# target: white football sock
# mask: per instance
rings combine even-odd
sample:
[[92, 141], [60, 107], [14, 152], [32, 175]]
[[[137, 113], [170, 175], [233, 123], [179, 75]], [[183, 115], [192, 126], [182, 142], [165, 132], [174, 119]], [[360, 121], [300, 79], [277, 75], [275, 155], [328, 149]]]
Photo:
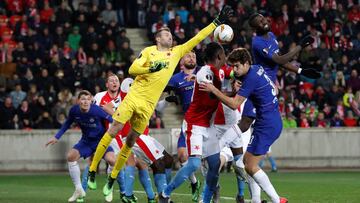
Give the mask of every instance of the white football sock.
[[251, 196], [251, 202], [254, 203], [261, 203], [261, 189], [260, 187], [254, 179], [249, 175], [248, 174], [247, 180], [248, 178], [248, 183]]
[[245, 168], [245, 166], [243, 162], [243, 160], [244, 154], [241, 154], [241, 156], [235, 163], [236, 166], [241, 168]]
[[113, 168], [114, 167], [109, 165], [107, 169], [107, 173], [108, 175], [111, 174]]
[[268, 177], [263, 170], [260, 169], [260, 170], [256, 172], [253, 176], [253, 178], [259, 185], [270, 198], [273, 203], [279, 203], [280, 201], [280, 200], [279, 196], [275, 190], [275, 189], [271, 183]]
[[73, 183], [76, 189], [80, 189], [80, 188], [82, 189], [80, 174], [80, 169], [79, 165], [77, 161], [73, 161], [75, 162], [68, 162], [69, 173]]

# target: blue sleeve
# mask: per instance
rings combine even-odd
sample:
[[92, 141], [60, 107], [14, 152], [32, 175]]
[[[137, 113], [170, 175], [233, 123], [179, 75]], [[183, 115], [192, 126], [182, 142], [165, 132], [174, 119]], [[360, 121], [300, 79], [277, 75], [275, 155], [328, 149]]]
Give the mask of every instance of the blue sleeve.
[[243, 97], [248, 98], [250, 95], [254, 90], [256, 86], [256, 83], [255, 78], [253, 73], [251, 73], [247, 75], [242, 82], [242, 85], [240, 89], [237, 94]]
[[278, 53], [278, 46], [274, 44], [270, 45], [272, 46], [267, 47], [266, 44], [261, 42], [261, 41], [254, 39], [253, 43], [252, 48], [255, 54], [267, 59], [272, 60], [272, 58], [273, 54]]
[[107, 113], [100, 107], [96, 105], [94, 105], [95, 109], [96, 112], [95, 112], [97, 116], [99, 116], [102, 120], [106, 120], [110, 122], [111, 124], [113, 121], [112, 116]]
[[74, 120], [74, 108], [73, 106], [70, 110], [69, 115], [67, 119], [62, 126], [58, 132], [56, 133], [55, 138], [59, 140], [62, 136], [70, 127]]

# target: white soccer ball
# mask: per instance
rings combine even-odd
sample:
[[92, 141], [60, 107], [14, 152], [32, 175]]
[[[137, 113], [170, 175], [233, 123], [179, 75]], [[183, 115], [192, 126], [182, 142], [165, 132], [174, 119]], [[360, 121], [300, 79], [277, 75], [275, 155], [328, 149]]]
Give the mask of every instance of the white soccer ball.
[[215, 29], [214, 33], [214, 37], [215, 41], [219, 42], [220, 43], [227, 43], [231, 42], [234, 36], [234, 34], [233, 30], [229, 25], [225, 24], [221, 24]]

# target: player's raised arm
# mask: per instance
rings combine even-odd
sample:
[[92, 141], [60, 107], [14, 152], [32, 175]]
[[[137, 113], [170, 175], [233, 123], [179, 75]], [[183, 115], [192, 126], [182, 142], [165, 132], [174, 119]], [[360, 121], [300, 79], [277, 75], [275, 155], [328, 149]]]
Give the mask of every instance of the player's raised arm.
[[283, 65], [280, 66], [287, 70], [291, 71], [304, 76], [313, 79], [317, 79], [321, 77], [321, 76], [320, 72], [315, 69], [311, 68], [303, 68], [296, 66], [291, 63], [287, 63]]
[[57, 143], [58, 141], [62, 136], [70, 127], [74, 120], [73, 113], [72, 114], [73, 110], [73, 107], [70, 111], [69, 116], [54, 137], [50, 138], [50, 140], [45, 144], [46, 148], [48, 145], [52, 145]]
[[314, 41], [314, 39], [310, 36], [309, 35], [300, 40], [299, 45], [298, 45], [292, 50], [291, 50], [287, 53], [283, 55], [273, 54], [272, 59], [275, 62], [282, 65], [287, 63], [296, 55], [304, 48], [307, 46], [311, 45]]
[[204, 28], [192, 38], [188, 41], [185, 43], [181, 45], [179, 45], [181, 49], [181, 57], [191, 50], [198, 44], [203, 40], [210, 34], [212, 33], [215, 28], [219, 25], [224, 23], [228, 21], [230, 17], [234, 16], [234, 12], [232, 8], [230, 6], [226, 5], [222, 8], [222, 9], [219, 14], [208, 26]]

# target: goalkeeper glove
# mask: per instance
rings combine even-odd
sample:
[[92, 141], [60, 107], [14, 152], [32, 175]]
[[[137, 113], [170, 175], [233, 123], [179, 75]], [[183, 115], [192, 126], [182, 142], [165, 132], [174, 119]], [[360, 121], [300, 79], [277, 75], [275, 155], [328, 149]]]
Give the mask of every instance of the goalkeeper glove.
[[320, 72], [316, 70], [311, 68], [305, 69], [299, 68], [298, 70], [298, 74], [299, 74], [312, 79], [317, 79], [321, 77], [321, 76]]
[[166, 67], [166, 64], [161, 62], [157, 62], [159, 63], [156, 63], [152, 66], [149, 68], [150, 73], [156, 72], [161, 70]]
[[230, 6], [226, 5], [225, 5], [222, 9], [218, 15], [213, 21], [213, 23], [217, 26], [218, 26], [230, 20], [229, 19], [229, 18], [234, 16], [234, 11]]
[[314, 38], [309, 35], [306, 36], [299, 41], [299, 43], [302, 48], [306, 48], [305, 47], [310, 45], [313, 43], [314, 43]]

